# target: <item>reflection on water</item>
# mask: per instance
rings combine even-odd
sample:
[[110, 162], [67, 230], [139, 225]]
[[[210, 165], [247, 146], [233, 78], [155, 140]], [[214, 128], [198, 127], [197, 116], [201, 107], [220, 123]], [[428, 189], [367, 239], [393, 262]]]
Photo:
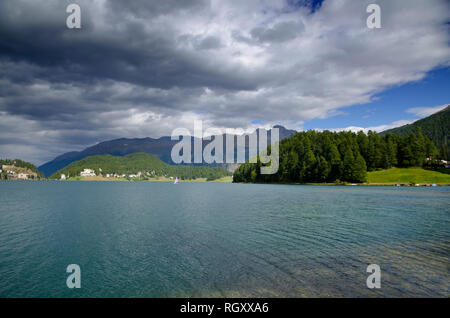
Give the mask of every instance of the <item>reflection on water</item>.
[[[75, 297], [372, 297], [427, 297], [432, 296], [449, 297], [450, 275], [449, 259], [450, 241], [450, 188], [335, 187], [313, 186], [212, 184], [208, 183], [183, 183], [176, 186], [164, 183], [2, 182], [0, 189], [0, 296]], [[65, 284], [67, 264], [78, 263], [82, 269], [82, 289], [70, 291]], [[366, 267], [373, 262], [381, 267], [381, 289], [373, 290], [366, 288]]]

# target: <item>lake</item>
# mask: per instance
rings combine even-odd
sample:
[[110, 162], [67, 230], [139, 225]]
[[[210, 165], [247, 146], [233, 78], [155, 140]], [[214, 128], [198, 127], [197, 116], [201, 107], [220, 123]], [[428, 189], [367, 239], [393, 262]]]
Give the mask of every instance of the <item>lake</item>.
[[[150, 182], [34, 182], [9, 181], [0, 183], [0, 297], [323, 297], [397, 297], [408, 296], [431, 297], [450, 297], [450, 187], [419, 188], [232, 184], [224, 183], [182, 183], [178, 184]], [[69, 289], [66, 285], [66, 266], [77, 263], [81, 268], [81, 289]], [[368, 264], [378, 264], [381, 269], [381, 289], [366, 288]]]

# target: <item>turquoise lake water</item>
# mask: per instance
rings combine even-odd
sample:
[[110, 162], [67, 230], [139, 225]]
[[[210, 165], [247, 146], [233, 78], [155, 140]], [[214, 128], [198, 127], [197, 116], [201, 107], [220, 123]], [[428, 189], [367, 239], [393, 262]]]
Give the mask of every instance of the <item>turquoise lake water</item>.
[[[255, 185], [216, 183], [182, 183], [178, 184], [150, 182], [0, 182], [0, 297], [316, 297], [429, 296], [450, 297], [450, 187], [420, 188], [273, 185]], [[69, 289], [66, 285], [66, 266], [77, 263], [81, 268], [81, 289]], [[366, 267], [373, 263], [381, 266], [381, 289], [368, 289]]]

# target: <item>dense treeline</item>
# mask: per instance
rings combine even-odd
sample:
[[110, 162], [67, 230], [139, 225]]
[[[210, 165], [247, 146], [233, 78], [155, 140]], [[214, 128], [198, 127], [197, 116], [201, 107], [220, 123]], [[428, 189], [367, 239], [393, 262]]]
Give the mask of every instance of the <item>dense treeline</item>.
[[219, 167], [191, 166], [169, 165], [163, 162], [156, 156], [144, 153], [135, 153], [125, 156], [100, 155], [88, 157], [72, 163], [66, 167], [53, 174], [50, 178], [59, 179], [61, 174], [72, 177], [79, 176], [81, 171], [85, 169], [94, 169], [97, 175], [115, 174], [127, 176], [133, 174], [142, 173], [144, 179], [148, 176], [171, 176], [183, 179], [188, 179], [205, 178], [208, 180], [214, 180], [232, 174], [228, 171]]
[[272, 175], [260, 175], [260, 169], [261, 163], [245, 163], [235, 172], [233, 178], [233, 182], [297, 182], [301, 183], [310, 182], [353, 182], [358, 183], [365, 182], [367, 178], [367, 172], [379, 169], [387, 169], [393, 167], [406, 167], [421, 166], [427, 157], [436, 156], [438, 152], [433, 143], [421, 133], [420, 129], [415, 133], [404, 136], [387, 134], [383, 137], [374, 132], [365, 133], [341, 132], [337, 133], [328, 131], [320, 132], [314, 131], [300, 132], [280, 142], [280, 164], [278, 172]]

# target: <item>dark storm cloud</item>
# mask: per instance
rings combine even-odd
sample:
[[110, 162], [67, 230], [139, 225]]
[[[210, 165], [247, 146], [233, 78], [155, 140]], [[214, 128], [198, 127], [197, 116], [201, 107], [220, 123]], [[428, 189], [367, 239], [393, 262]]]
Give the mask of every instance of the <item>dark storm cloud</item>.
[[159, 1], [137, 0], [131, 1], [115, 0], [111, 0], [106, 4], [117, 14], [130, 13], [139, 17], [150, 18], [161, 15], [171, 14], [175, 12], [184, 11], [190, 14], [205, 10], [210, 6], [210, 0], [169, 0]]
[[[188, 87], [208, 86], [239, 90], [255, 88], [255, 79], [237, 69], [227, 69], [213, 63], [205, 63], [201, 57], [178, 47], [176, 31], [168, 25], [156, 25], [151, 29], [147, 28], [147, 19], [143, 21], [130, 18], [124, 12], [138, 13], [145, 15], [150, 14], [149, 18], [173, 12], [203, 8], [205, 1], [163, 1], [154, 3], [147, 1], [111, 1], [106, 7], [115, 11], [102, 13], [112, 18], [102, 23], [112, 23], [104, 29], [95, 26], [97, 17], [94, 10], [86, 10], [89, 6], [82, 6], [82, 30], [70, 30], [65, 27], [65, 2], [49, 2], [39, 6], [34, 3], [27, 3], [22, 6], [15, 1], [1, 1], [0, 6], [0, 56], [5, 60], [24, 61], [47, 68], [36, 75], [43, 79], [55, 82], [76, 82], [90, 83], [107, 79], [128, 82], [133, 84], [167, 89], [175, 86]], [[195, 43], [196, 48], [210, 49], [220, 47], [220, 40], [210, 35]]]
[[282, 22], [277, 24], [270, 28], [258, 27], [254, 29], [250, 32], [252, 37], [262, 42], [267, 42], [278, 43], [288, 41], [294, 39], [300, 35], [304, 29], [304, 24], [300, 21], [301, 22]]

